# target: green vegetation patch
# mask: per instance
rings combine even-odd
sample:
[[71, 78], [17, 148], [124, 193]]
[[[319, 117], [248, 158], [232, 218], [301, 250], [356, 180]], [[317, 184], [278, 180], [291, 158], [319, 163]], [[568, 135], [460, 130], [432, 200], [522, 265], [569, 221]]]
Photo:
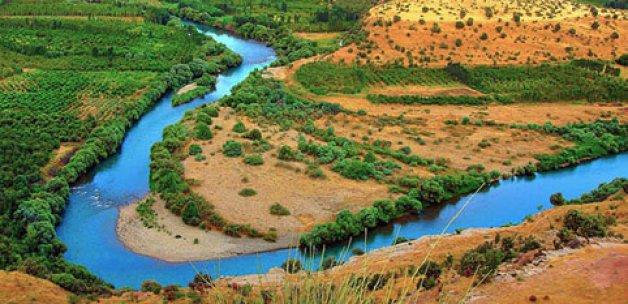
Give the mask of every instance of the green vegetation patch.
[[153, 228], [157, 227], [157, 214], [152, 208], [155, 202], [155, 198], [150, 197], [146, 199], [139, 202], [137, 206], [136, 210], [145, 228]]
[[621, 78], [599, 73], [595, 70], [584, 68], [582, 61], [565, 64], [544, 64], [537, 66], [520, 66], [492, 67], [484, 66], [468, 68], [455, 64], [450, 65], [445, 69], [462, 82], [486, 94], [504, 95], [516, 101], [550, 101], [583, 100], [595, 102], [600, 101], [623, 101], [628, 100], [628, 81]]
[[361, 92], [366, 86], [379, 84], [384, 85], [450, 85], [456, 83], [455, 79], [442, 69], [433, 69], [412, 67], [408, 68], [400, 66], [377, 67], [373, 66], [363, 66], [336, 64], [324, 61], [320, 61], [307, 64], [300, 67], [295, 74], [295, 78], [307, 89], [316, 94], [322, 95], [330, 93], [339, 93], [352, 94]]

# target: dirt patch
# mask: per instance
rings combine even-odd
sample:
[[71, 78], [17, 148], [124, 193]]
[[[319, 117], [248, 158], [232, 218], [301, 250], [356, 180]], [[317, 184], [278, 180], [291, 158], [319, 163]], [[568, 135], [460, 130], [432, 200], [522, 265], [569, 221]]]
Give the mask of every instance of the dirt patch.
[[[531, 0], [521, 1], [469, 0], [441, 1], [421, 0], [412, 2], [397, 0], [373, 7], [363, 29], [368, 33], [368, 42], [361, 45], [350, 45], [339, 50], [332, 56], [336, 61], [352, 62], [356, 60], [378, 64], [385, 64], [393, 61], [428, 66], [443, 66], [452, 61], [470, 65], [537, 64], [543, 62], [565, 61], [571, 58], [613, 59], [628, 51], [628, 45], [625, 38], [628, 29], [625, 12], [621, 10], [600, 10], [597, 16], [593, 17], [589, 6], [576, 4], [568, 1], [545, 1]], [[519, 23], [515, 22], [515, 13], [521, 17]], [[469, 18], [473, 19], [473, 24], [468, 23]]]
[[199, 86], [195, 83], [190, 83], [180, 88], [176, 93], [177, 95], [181, 95], [186, 93], [197, 88]]
[[415, 95], [428, 97], [437, 96], [473, 96], [475, 97], [485, 95], [480, 92], [463, 85], [458, 85], [446, 87], [436, 86], [426, 86], [412, 85], [410, 86], [388, 86], [370, 87], [368, 91], [369, 94], [380, 94], [390, 96]]
[[42, 175], [46, 181], [47, 180], [55, 176], [60, 169], [67, 164], [73, 155], [79, 150], [82, 143], [73, 143], [67, 142], [65, 143], [61, 143], [59, 148], [53, 151], [53, 155], [49, 162], [41, 169]]
[[337, 38], [340, 34], [341, 33], [335, 32], [314, 33], [310, 32], [298, 32], [294, 34], [299, 37], [304, 39], [316, 41], [321, 40], [333, 39]]

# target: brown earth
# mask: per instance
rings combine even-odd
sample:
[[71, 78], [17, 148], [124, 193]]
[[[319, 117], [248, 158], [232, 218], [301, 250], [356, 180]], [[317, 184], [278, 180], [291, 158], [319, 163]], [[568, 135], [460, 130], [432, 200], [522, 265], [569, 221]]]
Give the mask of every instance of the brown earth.
[[[332, 57], [338, 61], [351, 62], [356, 61], [382, 64], [394, 61], [429, 66], [443, 66], [452, 61], [470, 65], [534, 64], [551, 61], [564, 61], [573, 58], [614, 59], [628, 52], [626, 15], [623, 10], [600, 9], [597, 17], [592, 16], [589, 6], [577, 4], [564, 0], [542, 1], [538, 0], [510, 1], [482, 0], [461, 0], [447, 1], [420, 0], [414, 1], [394, 0], [372, 8], [363, 28], [368, 34], [367, 43], [361, 45], [350, 45], [339, 50]], [[456, 21], [466, 21], [473, 17], [473, 25], [456, 28]], [[377, 20], [393, 22], [390, 26], [375, 26]], [[518, 25], [513, 20], [513, 13], [523, 14]], [[488, 7], [492, 8], [493, 16], [489, 19], [484, 11]], [[591, 26], [595, 20], [601, 25], [595, 31]], [[618, 38], [610, 38], [614, 32], [619, 34]], [[479, 39], [486, 32], [487, 40]], [[436, 23], [440, 31], [432, 30]], [[456, 47], [458, 38], [462, 44]], [[463, 9], [467, 14], [461, 18]]]

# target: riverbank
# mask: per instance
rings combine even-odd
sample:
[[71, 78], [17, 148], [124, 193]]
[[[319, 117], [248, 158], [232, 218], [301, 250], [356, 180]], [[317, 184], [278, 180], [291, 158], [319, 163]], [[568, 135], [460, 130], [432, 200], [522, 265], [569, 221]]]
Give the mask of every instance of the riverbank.
[[268, 242], [258, 238], [250, 238], [246, 237], [236, 238], [228, 236], [220, 231], [205, 231], [196, 227], [187, 225], [177, 216], [165, 208], [164, 200], [157, 199], [152, 208], [157, 214], [158, 228], [148, 228], [143, 225], [136, 208], [140, 201], [121, 207], [116, 227], [116, 233], [119, 240], [123, 243], [125, 247], [137, 253], [170, 262], [180, 262], [213, 259], [268, 251], [287, 248], [296, 244], [297, 236], [288, 234], [280, 235], [276, 242]]

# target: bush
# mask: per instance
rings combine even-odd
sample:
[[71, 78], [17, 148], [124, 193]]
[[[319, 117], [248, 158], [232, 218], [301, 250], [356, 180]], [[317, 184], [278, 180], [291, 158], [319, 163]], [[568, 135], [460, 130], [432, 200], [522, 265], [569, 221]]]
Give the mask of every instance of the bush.
[[533, 236], [530, 235], [524, 239], [523, 238], [523, 243], [519, 251], [524, 253], [533, 250], [538, 249], [542, 247], [541, 243]]
[[439, 264], [431, 260], [428, 260], [419, 267], [417, 275], [421, 277], [417, 287], [420, 288], [430, 289], [436, 285], [436, 282], [440, 276], [442, 272], [442, 270]]
[[202, 147], [197, 144], [193, 144], [191, 145], [190, 145], [188, 153], [190, 154], [188, 155], [196, 155], [202, 153]]
[[602, 237], [606, 236], [608, 232], [607, 227], [610, 220], [600, 215], [583, 215], [580, 211], [576, 210], [569, 210], [563, 219], [564, 224], [566, 228], [572, 231], [577, 235], [585, 237]]
[[244, 158], [244, 162], [249, 165], [255, 166], [259, 166], [265, 163], [262, 156], [258, 154], [254, 154], [256, 155], [251, 155], [247, 156]]
[[160, 284], [153, 280], [147, 280], [143, 282], [141, 286], [141, 290], [145, 292], [151, 292], [155, 294], [159, 294], [162, 288]]
[[302, 265], [300, 260], [296, 259], [287, 259], [281, 266], [282, 269], [291, 274], [297, 273], [298, 272], [302, 270]]
[[253, 189], [249, 188], [245, 188], [238, 192], [238, 193], [240, 196], [247, 197], [253, 196], [257, 194], [257, 192]]
[[245, 126], [242, 121], [237, 121], [237, 122], [233, 127], [232, 131], [238, 133], [245, 133], [247, 130]]
[[270, 214], [280, 216], [285, 216], [290, 215], [290, 211], [285, 207], [278, 203], [274, 203], [276, 204], [271, 205], [270, 210]]
[[488, 278], [494, 274], [499, 266], [504, 260], [506, 256], [505, 254], [501, 249], [495, 248], [493, 242], [486, 242], [474, 249], [465, 252], [460, 262], [459, 273], [462, 275], [469, 277], [477, 273], [478, 278], [483, 279]]
[[181, 215], [182, 218], [184, 222], [185, 223], [189, 225], [196, 226], [201, 223], [200, 222], [200, 216], [199, 207], [196, 202], [189, 202], [183, 209]]
[[562, 194], [562, 193], [558, 192], [560, 193], [555, 193], [550, 196], [550, 201], [552, 205], [556, 206], [560, 206], [565, 204], [565, 199]]
[[250, 131], [244, 136], [244, 137], [251, 140], [261, 140], [262, 138], [262, 134], [260, 130], [258, 129], [254, 129]]
[[282, 145], [279, 150], [278, 153], [277, 158], [281, 160], [290, 161], [291, 161], [296, 159], [296, 153], [291, 147], [286, 145]]
[[211, 130], [207, 124], [203, 123], [197, 123], [195, 127], [195, 137], [200, 140], [209, 140], [213, 138], [213, 134]]
[[238, 157], [242, 155], [242, 144], [238, 142], [231, 140], [229, 140], [223, 144], [223, 154], [228, 157]]
[[372, 163], [363, 162], [363, 161], [355, 159], [344, 159], [334, 164], [333, 170], [340, 173], [344, 177], [351, 179], [358, 180], [366, 180], [373, 176], [376, 174], [374, 166]]

